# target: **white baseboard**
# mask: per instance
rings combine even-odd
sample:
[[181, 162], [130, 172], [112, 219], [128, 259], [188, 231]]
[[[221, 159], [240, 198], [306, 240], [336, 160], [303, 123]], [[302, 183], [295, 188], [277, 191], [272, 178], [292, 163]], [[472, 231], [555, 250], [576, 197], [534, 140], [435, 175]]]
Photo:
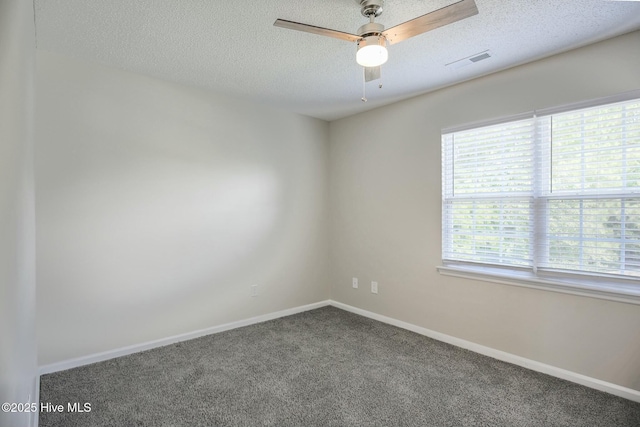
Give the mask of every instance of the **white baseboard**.
[[[170, 337], [64, 361], [39, 367], [36, 390], [39, 390], [40, 375], [61, 371], [172, 344], [200, 337], [267, 321], [323, 307], [329, 305], [388, 324], [395, 326], [487, 356], [582, 385], [628, 399], [640, 403], [640, 391], [628, 388], [539, 362], [509, 353], [431, 330], [332, 300], [328, 300], [316, 303], [284, 310], [255, 317], [212, 327]], [[37, 427], [37, 416], [34, 422], [32, 418], [32, 425]]]
[[447, 343], [496, 359], [559, 378], [628, 399], [640, 403], [640, 391], [628, 388], [553, 366], [468, 341], [411, 324], [331, 300], [330, 305], [347, 311], [404, 329]]
[[39, 367], [38, 384], [39, 386], [39, 375], [47, 374], [66, 370], [127, 355], [201, 337], [279, 318], [311, 310], [330, 305], [328, 300], [263, 315], [195, 331], [156, 340], [112, 350], [59, 362], [51, 364], [45, 365]]

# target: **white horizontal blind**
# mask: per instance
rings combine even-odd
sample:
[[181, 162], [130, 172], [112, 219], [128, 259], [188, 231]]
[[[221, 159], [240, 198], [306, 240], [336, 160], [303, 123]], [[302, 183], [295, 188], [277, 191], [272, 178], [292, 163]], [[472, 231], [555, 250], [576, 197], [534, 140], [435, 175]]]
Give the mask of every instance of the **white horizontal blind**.
[[445, 221], [443, 259], [528, 267], [532, 264], [531, 253], [531, 228], [534, 122], [529, 119], [443, 135], [443, 217]]
[[553, 115], [551, 122], [552, 152], [551, 159], [552, 194], [599, 194], [611, 192], [638, 192], [640, 188], [640, 101], [615, 104]]
[[580, 199], [549, 200], [549, 227], [547, 232], [546, 249], [548, 253], [546, 260], [540, 267], [545, 268], [635, 276], [640, 276], [640, 199], [619, 198], [593, 199], [578, 198]]
[[531, 267], [532, 271], [610, 274], [631, 277], [640, 276], [640, 99], [617, 103], [448, 133], [442, 136], [443, 188], [443, 260], [453, 262], [472, 262], [494, 266]]
[[636, 100], [557, 114], [550, 117], [551, 156], [542, 160], [550, 170], [550, 187], [545, 195], [546, 199], [548, 222], [545, 239], [540, 242], [541, 252], [544, 256], [540, 264], [540, 268], [631, 276], [640, 276], [640, 101]]

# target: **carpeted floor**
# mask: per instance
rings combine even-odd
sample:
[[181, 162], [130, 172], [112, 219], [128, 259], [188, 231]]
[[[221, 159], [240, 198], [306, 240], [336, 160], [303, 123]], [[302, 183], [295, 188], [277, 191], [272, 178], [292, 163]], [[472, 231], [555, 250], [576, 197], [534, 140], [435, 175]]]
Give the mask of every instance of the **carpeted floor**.
[[[41, 377], [40, 401], [65, 405], [64, 413], [40, 413], [40, 427], [107, 426], [462, 426], [640, 426], [640, 404], [486, 357], [391, 326], [331, 307], [312, 311]], [[68, 402], [91, 403], [91, 412], [68, 413]]]

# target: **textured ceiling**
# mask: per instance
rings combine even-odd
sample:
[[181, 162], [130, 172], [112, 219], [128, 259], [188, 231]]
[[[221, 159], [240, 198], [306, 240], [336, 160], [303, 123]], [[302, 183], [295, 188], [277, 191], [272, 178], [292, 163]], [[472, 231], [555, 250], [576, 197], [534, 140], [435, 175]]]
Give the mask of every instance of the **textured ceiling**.
[[[422, 93], [632, 31], [640, 28], [640, 2], [595, 0], [476, 0], [478, 15], [390, 46], [388, 62], [382, 68], [382, 90], [377, 81], [366, 84], [368, 102], [362, 103], [362, 68], [355, 63], [355, 43], [274, 27], [272, 22], [280, 18], [353, 33], [366, 22], [355, 0], [263, 0], [254, 2], [236, 0], [35, 0], [38, 48], [123, 69], [251, 100], [272, 106], [327, 120], [332, 120], [384, 105]], [[376, 20], [388, 28], [447, 5], [456, 0], [386, 0], [383, 15]], [[457, 69], [444, 64], [490, 49], [493, 58]]]

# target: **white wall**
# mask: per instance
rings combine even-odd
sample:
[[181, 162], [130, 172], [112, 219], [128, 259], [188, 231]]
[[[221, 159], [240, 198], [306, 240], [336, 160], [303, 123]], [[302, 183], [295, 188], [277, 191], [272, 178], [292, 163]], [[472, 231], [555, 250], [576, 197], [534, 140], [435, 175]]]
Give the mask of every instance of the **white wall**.
[[[142, 76], [38, 51], [37, 83], [38, 87], [36, 151], [38, 314], [39, 363], [43, 365], [183, 333], [328, 299], [327, 194], [328, 122], [269, 109]], [[250, 285], [259, 284], [259, 297], [250, 297]]]
[[[435, 270], [441, 259], [441, 181], [440, 130], [446, 127], [610, 95], [640, 88], [640, 31], [458, 85], [369, 112], [330, 123], [330, 179], [332, 299], [344, 303], [466, 340], [640, 391], [640, 306], [544, 291], [442, 276]], [[379, 281], [379, 295], [371, 295], [368, 284], [372, 280]], [[351, 287], [351, 277], [358, 277], [363, 284], [356, 290]]]
[[[29, 396], [33, 402], [36, 398], [35, 279], [35, 236], [33, 173], [33, 102], [35, 38], [33, 5], [31, 1], [17, 0], [0, 0], [0, 402], [28, 402]], [[0, 411], [0, 426], [26, 426], [29, 422], [29, 414], [7, 414]]]

